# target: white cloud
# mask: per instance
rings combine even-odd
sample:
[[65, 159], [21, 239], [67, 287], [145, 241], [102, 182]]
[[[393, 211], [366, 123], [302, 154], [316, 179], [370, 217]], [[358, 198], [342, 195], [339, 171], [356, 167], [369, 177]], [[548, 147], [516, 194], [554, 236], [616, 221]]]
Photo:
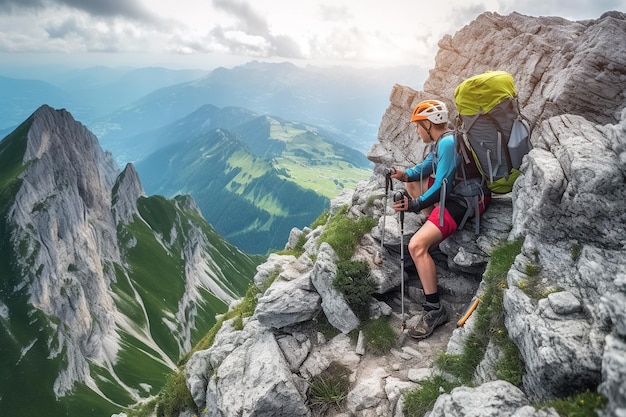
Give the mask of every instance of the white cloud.
[[301, 2], [285, 0], [266, 0], [262, 3], [245, 0], [100, 0], [0, 0], [0, 52], [93, 52], [126, 53], [126, 57], [153, 54], [203, 55], [220, 53], [238, 56], [242, 59], [259, 58], [279, 60], [298, 59], [320, 62], [330, 62], [431, 65], [440, 38], [447, 33], [451, 35], [486, 10], [507, 14], [513, 11], [534, 15], [557, 15], [576, 20], [596, 18], [606, 10], [626, 10], [626, 0], [603, 0], [597, 1], [573, 0], [564, 7], [560, 0], [452, 0], [427, 4], [395, 0], [324, 0]]

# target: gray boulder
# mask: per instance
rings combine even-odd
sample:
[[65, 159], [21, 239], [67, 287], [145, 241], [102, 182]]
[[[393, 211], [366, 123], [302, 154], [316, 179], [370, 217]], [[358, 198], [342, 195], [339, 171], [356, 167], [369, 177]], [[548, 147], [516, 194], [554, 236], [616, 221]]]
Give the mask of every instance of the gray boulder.
[[311, 284], [311, 279], [309, 273], [291, 281], [278, 280], [258, 299], [258, 303], [253, 316], [264, 326], [278, 329], [296, 324], [302, 322], [310, 320], [319, 312], [321, 297], [313, 288]]
[[508, 382], [502, 381], [495, 381], [486, 383], [475, 388], [461, 387], [453, 389], [450, 394], [442, 394], [437, 400], [429, 416], [454, 417], [502, 417], [513, 416], [517, 410], [529, 404], [529, 400], [521, 390]]
[[305, 398], [300, 391], [288, 364], [285, 360], [279, 347], [271, 333], [261, 333], [258, 337], [248, 339], [223, 360], [213, 377], [208, 380], [206, 404], [210, 404], [205, 415], [210, 417], [241, 416], [274, 416], [278, 417], [309, 416], [310, 412], [305, 403]]

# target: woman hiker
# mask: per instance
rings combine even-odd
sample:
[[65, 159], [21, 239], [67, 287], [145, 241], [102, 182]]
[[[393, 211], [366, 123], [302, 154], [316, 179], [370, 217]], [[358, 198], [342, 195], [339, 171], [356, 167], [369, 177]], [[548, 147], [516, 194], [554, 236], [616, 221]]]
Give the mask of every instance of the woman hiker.
[[[407, 331], [410, 336], [417, 339], [422, 339], [431, 335], [435, 328], [447, 322], [449, 318], [445, 307], [442, 303], [438, 292], [435, 262], [428, 251], [436, 248], [443, 240], [455, 233], [466, 212], [467, 208], [454, 199], [446, 199], [442, 224], [440, 220], [440, 193], [445, 184], [446, 195], [452, 190], [457, 166], [460, 161], [460, 154], [456, 151], [454, 132], [447, 129], [448, 113], [445, 103], [437, 100], [425, 100], [416, 105], [411, 117], [411, 122], [415, 122], [419, 137], [426, 143], [434, 142], [433, 149], [422, 162], [404, 171], [400, 169], [391, 168], [391, 177], [406, 182], [407, 194], [393, 205], [394, 210], [399, 211], [424, 212], [428, 217], [419, 230], [413, 235], [408, 244], [408, 250], [417, 270], [425, 296], [424, 311], [423, 316], [416, 326]], [[485, 198], [479, 211], [482, 212], [489, 198]]]

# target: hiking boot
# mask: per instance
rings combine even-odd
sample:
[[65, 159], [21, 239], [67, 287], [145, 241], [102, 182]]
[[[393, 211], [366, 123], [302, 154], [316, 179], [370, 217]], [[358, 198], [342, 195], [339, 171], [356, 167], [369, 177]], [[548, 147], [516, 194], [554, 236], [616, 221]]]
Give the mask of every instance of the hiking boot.
[[408, 331], [408, 335], [416, 339], [423, 339], [429, 337], [433, 332], [435, 328], [447, 322], [448, 320], [448, 314], [443, 304], [440, 305], [442, 306], [438, 309], [425, 312], [423, 316], [416, 326], [412, 328]]

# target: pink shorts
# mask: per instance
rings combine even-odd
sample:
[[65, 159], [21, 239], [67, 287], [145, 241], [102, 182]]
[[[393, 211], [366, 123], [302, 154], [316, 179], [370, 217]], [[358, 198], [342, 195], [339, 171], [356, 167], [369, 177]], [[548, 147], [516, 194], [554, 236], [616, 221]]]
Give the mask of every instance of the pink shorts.
[[[465, 214], [466, 209], [453, 200], [448, 200], [444, 209], [443, 226], [440, 225], [440, 209], [439, 204], [435, 204], [434, 208], [429, 216], [427, 220], [434, 224], [438, 228], [442, 234], [442, 239], [445, 239], [455, 233], [458, 229], [458, 225], [462, 220]], [[491, 199], [491, 194], [484, 196], [479, 203], [479, 215], [482, 215], [486, 208], [489, 204]], [[434, 178], [430, 177], [429, 179], [428, 186], [431, 187], [434, 182]]]
[[458, 227], [457, 223], [454, 219], [446, 207], [444, 209], [443, 226], [440, 225], [440, 206], [437, 204], [432, 211], [427, 220], [434, 224], [440, 231], [444, 240], [456, 232]]
[[[440, 207], [437, 203], [429, 216], [427, 220], [434, 224], [441, 232], [444, 240], [448, 237], [455, 233], [458, 227], [457, 223], [454, 219], [450, 213], [447, 208], [444, 208], [444, 217], [443, 226], [440, 225]], [[428, 178], [428, 187], [430, 188], [434, 183], [434, 179], [432, 176]]]
[[[443, 239], [445, 239], [453, 234], [457, 231], [458, 225], [462, 220], [465, 214], [466, 208], [462, 206], [453, 200], [448, 200], [444, 209], [443, 226], [440, 223], [440, 207], [437, 203], [427, 219], [427, 220], [434, 224], [440, 231], [442, 233]], [[491, 199], [491, 195], [486, 195], [479, 203], [479, 215], [482, 215], [486, 208], [489, 204]]]

